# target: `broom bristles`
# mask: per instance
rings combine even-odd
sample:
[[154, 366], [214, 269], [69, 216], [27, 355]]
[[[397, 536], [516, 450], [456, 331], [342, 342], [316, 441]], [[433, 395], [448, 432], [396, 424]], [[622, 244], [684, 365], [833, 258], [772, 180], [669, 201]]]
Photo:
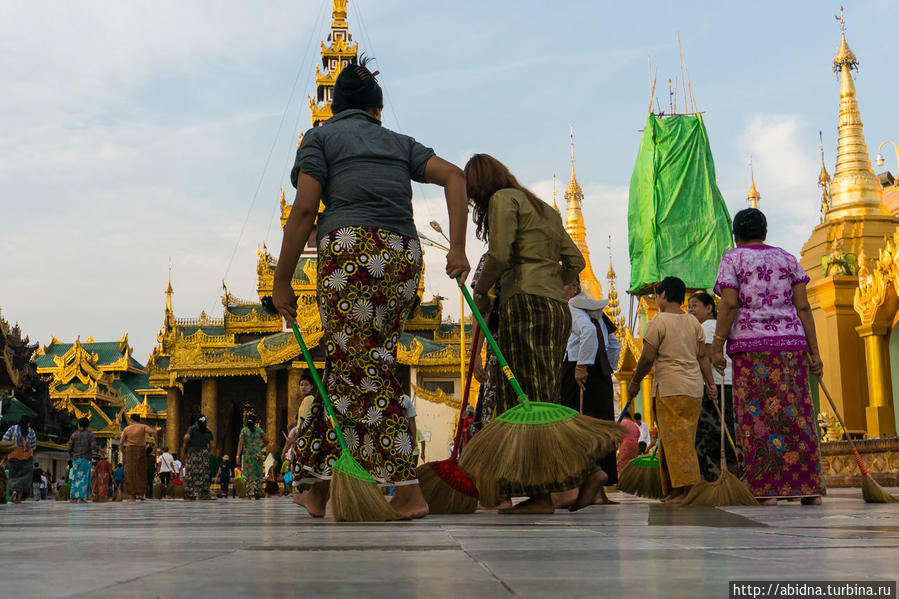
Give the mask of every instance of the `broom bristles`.
[[330, 485], [330, 499], [333, 513], [336, 520], [343, 522], [377, 522], [409, 519], [399, 513], [389, 504], [376, 483], [365, 482], [338, 470], [332, 470], [333, 474]]
[[458, 465], [476, 483], [480, 496], [480, 503], [486, 507], [493, 507], [506, 498], [500, 496], [500, 485], [531, 487], [563, 483], [581, 476], [595, 466], [598, 459], [612, 451], [626, 430], [622, 425], [586, 416], [580, 415], [558, 422], [543, 424], [515, 424], [495, 419], [470, 440]]
[[744, 483], [738, 478], [726, 469], [724, 469], [718, 479], [711, 483], [703, 481], [693, 486], [684, 500], [680, 505], [694, 507], [739, 506], [755, 506], [759, 503]]
[[629, 463], [622, 471], [619, 475], [618, 490], [633, 495], [650, 499], [661, 499], [664, 495], [661, 482], [660, 468], [653, 468], [646, 468]]
[[422, 492], [429, 506], [429, 514], [471, 514], [476, 512], [479, 499], [455, 489], [449, 484], [431, 467], [431, 463], [427, 463], [417, 467], [417, 475]]
[[868, 475], [864, 475], [862, 482], [862, 492], [863, 498], [866, 503], [899, 503], [899, 499], [889, 493], [872, 478]]

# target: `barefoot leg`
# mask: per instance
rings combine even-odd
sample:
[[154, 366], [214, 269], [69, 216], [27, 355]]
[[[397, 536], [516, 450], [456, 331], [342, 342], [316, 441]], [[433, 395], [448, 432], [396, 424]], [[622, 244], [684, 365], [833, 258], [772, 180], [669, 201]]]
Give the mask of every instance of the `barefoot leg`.
[[329, 493], [329, 481], [315, 482], [315, 484], [308, 490], [293, 497], [293, 502], [305, 508], [310, 516], [319, 518], [324, 517]]
[[555, 510], [553, 504], [551, 495], [549, 493], [534, 496], [520, 503], [513, 507], [499, 510], [500, 514], [553, 514]]
[[429, 510], [428, 505], [421, 491], [420, 484], [416, 484], [395, 486], [394, 497], [391, 505], [397, 512], [409, 518], [421, 518], [429, 514]]
[[569, 508], [576, 500], [579, 493], [579, 489], [575, 488], [564, 491], [560, 494], [554, 504], [555, 508]]
[[600, 491], [605, 483], [608, 479], [608, 475], [603, 470], [599, 469], [590, 474], [580, 487], [577, 500], [568, 508], [572, 513], [593, 504], [597, 495]]

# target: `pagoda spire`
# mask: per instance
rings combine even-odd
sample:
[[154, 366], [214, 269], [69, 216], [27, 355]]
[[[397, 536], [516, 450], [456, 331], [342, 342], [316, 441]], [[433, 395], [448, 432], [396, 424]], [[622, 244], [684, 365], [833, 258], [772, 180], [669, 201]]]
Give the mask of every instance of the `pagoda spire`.
[[557, 196], [556, 179], [556, 175], [557, 174], [553, 173], [553, 207], [557, 213], [561, 214], [559, 208], [557, 204]]
[[316, 67], [316, 97], [309, 97], [309, 106], [312, 113], [312, 126], [319, 126], [333, 116], [331, 105], [334, 85], [339, 74], [346, 65], [355, 61], [358, 53], [358, 47], [348, 30], [347, 13], [347, 0], [332, 0], [332, 21], [327, 43], [321, 42], [321, 65]]
[[748, 203], [749, 207], [755, 209], [759, 209], [759, 203], [758, 203], [761, 198], [761, 196], [756, 187], [754, 180], [754, 171], [751, 156], [750, 159], [749, 164], [751, 172], [751, 187], [746, 198]]
[[821, 131], [819, 131], [819, 147], [821, 155], [821, 168], [818, 179], [818, 185], [822, 193], [820, 209], [821, 218], [821, 222], [823, 222], [830, 207], [830, 196], [829, 198], [831, 178], [826, 168], [823, 147], [823, 136]]
[[620, 303], [618, 293], [615, 286], [616, 273], [613, 266], [612, 259], [611, 235], [609, 235], [609, 242], [608, 246], [609, 258], [609, 269], [607, 275], [609, 286], [609, 294], [608, 292], [609, 303], [606, 309], [617, 328], [619, 334], [623, 331], [624, 325], [624, 319], [621, 315]]
[[584, 197], [582, 189], [576, 180], [573, 134], [573, 124], [570, 130], [570, 153], [571, 171], [570, 180], [566, 189], [564, 196], [568, 203], [565, 224], [565, 228], [569, 235], [583, 255], [586, 265], [580, 274], [581, 287], [585, 294], [591, 298], [597, 300], [602, 298], [602, 287], [595, 275], [590, 261], [589, 252], [586, 240], [586, 230], [581, 207]]
[[837, 18], [841, 23], [841, 42], [833, 62], [833, 68], [840, 78], [839, 138], [835, 173], [830, 185], [830, 206], [827, 217], [850, 215], [885, 214], [886, 210], [883, 204], [882, 188], [879, 180], [873, 171], [866, 146], [852, 72], [858, 70], [858, 60], [846, 41], [842, 6], [841, 13]]

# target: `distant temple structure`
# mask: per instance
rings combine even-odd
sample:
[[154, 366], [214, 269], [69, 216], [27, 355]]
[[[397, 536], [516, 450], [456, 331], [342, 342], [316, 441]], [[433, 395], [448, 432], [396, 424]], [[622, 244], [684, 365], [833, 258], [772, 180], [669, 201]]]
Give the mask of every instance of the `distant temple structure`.
[[49, 400], [53, 407], [78, 419], [86, 416], [90, 421], [90, 427], [110, 457], [116, 457], [121, 430], [129, 414], [139, 414], [150, 425], [160, 427], [167, 417], [165, 391], [152, 385], [146, 368], [131, 356], [133, 352], [126, 332], [120, 340], [109, 342], [95, 342], [92, 337], [83, 342], [77, 339], [72, 343], [61, 343], [53, 336], [49, 344], [36, 350], [34, 360], [37, 371], [49, 385]]
[[836, 167], [832, 181], [823, 163], [818, 179], [823, 195], [821, 203], [823, 221], [816, 226], [802, 249], [800, 262], [811, 278], [808, 289], [823, 362], [825, 366], [823, 379], [839, 408], [851, 433], [858, 436], [887, 437], [897, 434], [893, 405], [894, 387], [898, 379], [890, 372], [896, 369], [899, 352], [889, 351], [899, 345], [899, 335], [894, 335], [897, 311], [894, 257], [899, 223], [899, 206], [887, 207], [883, 191], [893, 183], [874, 174], [867, 150], [853, 76], [859, 62], [848, 44], [844, 27], [832, 67], [840, 80], [839, 131]]
[[[580, 274], [580, 281], [581, 287], [585, 294], [592, 299], [598, 300], [603, 298], [602, 287], [594, 273], [590, 258], [590, 254], [586, 239], [586, 228], [583, 216], [582, 205], [584, 198], [583, 191], [577, 180], [575, 172], [575, 165], [573, 131], [573, 126], [571, 130], [570, 153], [570, 163], [571, 169], [570, 178], [564, 196], [567, 201], [567, 211], [565, 219], [565, 228], [569, 235], [583, 255], [586, 265]], [[553, 197], [554, 206], [558, 210]]]
[[[307, 367], [293, 333], [285, 330], [280, 315], [265, 312], [261, 299], [271, 297], [277, 261], [264, 244], [257, 252], [256, 285], [255, 298], [247, 300], [232, 295], [224, 285], [221, 299], [225, 312], [220, 319], [202, 313], [196, 318], [179, 318], [174, 314], [172, 281], [167, 285], [164, 319], [148, 364], [150, 383], [163, 389], [167, 396], [166, 437], [169, 447], [178, 447], [192, 416], [203, 412], [216, 439], [214, 453], [234, 455], [238, 436], [246, 411], [253, 410], [266, 432], [268, 451], [276, 452], [283, 443], [282, 433], [295, 419], [300, 400], [298, 382]], [[414, 398], [418, 415], [417, 424], [425, 439], [427, 460], [448, 457], [462, 393], [460, 366], [463, 356], [459, 346], [460, 324], [444, 321], [441, 297], [436, 297], [421, 302], [407, 321], [399, 346], [397, 375], [407, 393]], [[321, 65], [316, 67], [316, 96], [309, 99], [313, 127], [330, 119], [333, 87], [340, 70], [357, 57], [358, 47], [348, 30], [346, 0], [333, 0], [330, 34], [321, 47]], [[323, 334], [316, 300], [317, 258], [315, 243], [306, 246], [293, 275], [292, 286], [298, 297], [298, 322], [319, 369], [324, 369], [324, 347], [318, 346]], [[283, 230], [292, 207], [280, 190], [281, 226]], [[424, 283], [418, 287], [419, 298], [423, 301]], [[474, 399], [478, 388], [475, 381], [472, 392]]]

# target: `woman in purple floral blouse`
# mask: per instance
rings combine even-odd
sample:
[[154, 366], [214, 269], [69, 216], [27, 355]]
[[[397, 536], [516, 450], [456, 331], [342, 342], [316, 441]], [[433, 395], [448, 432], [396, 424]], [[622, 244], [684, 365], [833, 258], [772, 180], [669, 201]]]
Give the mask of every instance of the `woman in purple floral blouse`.
[[824, 492], [808, 377], [809, 372], [820, 378], [822, 365], [806, 289], [809, 278], [794, 256], [779, 248], [766, 245], [767, 223], [764, 214], [756, 209], [745, 209], [736, 214], [733, 221], [733, 231], [736, 248], [725, 253], [720, 264], [715, 291], [721, 297], [712, 353], [713, 364], [721, 371], [725, 364], [724, 341], [733, 362], [733, 394], [739, 432], [742, 442], [746, 481], [753, 494], [763, 505], [775, 505], [778, 499], [801, 498], [803, 504], [820, 504]]

